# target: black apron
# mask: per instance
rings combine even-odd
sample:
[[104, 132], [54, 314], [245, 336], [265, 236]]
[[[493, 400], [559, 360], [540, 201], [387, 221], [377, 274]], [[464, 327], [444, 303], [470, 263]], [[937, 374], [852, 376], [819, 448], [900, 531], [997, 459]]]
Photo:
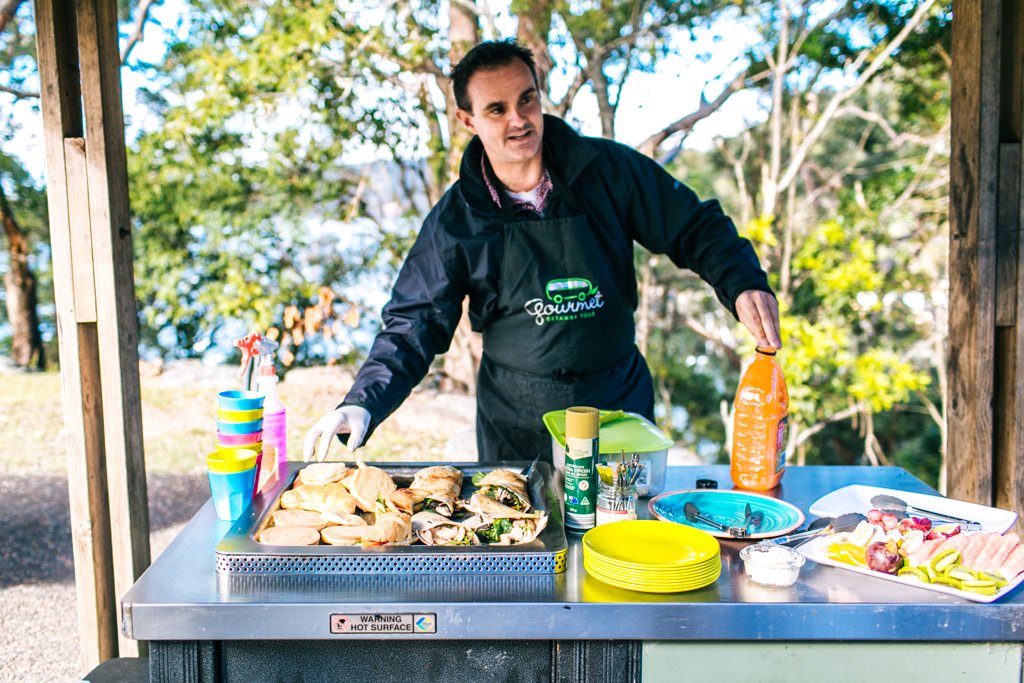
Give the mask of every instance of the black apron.
[[566, 187], [549, 167], [554, 190], [572, 214], [567, 218], [515, 222], [509, 197], [501, 203], [505, 219], [504, 251], [499, 282], [499, 308], [505, 313], [483, 329], [483, 353], [477, 387], [477, 442], [480, 462], [541, 459], [551, 463], [551, 439], [541, 419], [546, 412], [579, 405], [636, 412], [653, 420], [653, 384], [647, 365], [634, 343], [634, 312], [629, 287], [635, 287], [631, 242], [628, 254], [614, 254], [593, 228]]

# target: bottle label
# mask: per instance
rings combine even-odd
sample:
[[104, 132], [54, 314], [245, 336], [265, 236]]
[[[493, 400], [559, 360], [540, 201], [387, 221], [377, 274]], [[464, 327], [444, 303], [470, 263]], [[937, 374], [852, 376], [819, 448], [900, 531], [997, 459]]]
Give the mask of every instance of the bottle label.
[[786, 462], [786, 452], [785, 448], [787, 431], [788, 416], [785, 416], [779, 421], [778, 425], [776, 443], [776, 464], [775, 473], [779, 472], [784, 469]]
[[595, 523], [596, 497], [596, 457], [598, 450], [598, 439], [584, 439], [566, 438], [566, 448], [564, 482], [564, 495], [566, 519], [566, 526], [578, 529], [592, 528]]

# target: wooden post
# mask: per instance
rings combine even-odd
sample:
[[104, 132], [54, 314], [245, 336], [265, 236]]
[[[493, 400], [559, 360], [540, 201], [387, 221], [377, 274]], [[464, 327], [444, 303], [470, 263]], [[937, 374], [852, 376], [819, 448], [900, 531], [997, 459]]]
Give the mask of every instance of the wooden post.
[[149, 563], [148, 518], [139, 393], [136, 314], [133, 281], [126, 163], [114, 0], [37, 0], [35, 11], [47, 173], [48, 202], [65, 417], [68, 433], [69, 489], [83, 672], [112, 657], [138, 655], [139, 644], [120, 635], [118, 600]]
[[952, 127], [950, 209], [950, 302], [949, 327], [948, 494], [954, 497], [1018, 510], [1024, 500], [1024, 319], [1024, 240], [1019, 239], [1024, 215], [1021, 141], [1024, 130], [1021, 113], [1024, 106], [1022, 39], [1024, 35], [1024, 13], [1019, 2], [1007, 0], [954, 0], [952, 43]]
[[[113, 551], [114, 581], [117, 598], [125, 594], [150, 563], [148, 501], [145, 474], [139, 372], [137, 312], [135, 297], [126, 153], [122, 104], [117, 23], [117, 4], [115, 0], [78, 0], [79, 50], [88, 170], [90, 215], [95, 276], [98, 345], [101, 374], [105, 455]], [[139, 654], [137, 642], [120, 635], [119, 654], [126, 657]]]

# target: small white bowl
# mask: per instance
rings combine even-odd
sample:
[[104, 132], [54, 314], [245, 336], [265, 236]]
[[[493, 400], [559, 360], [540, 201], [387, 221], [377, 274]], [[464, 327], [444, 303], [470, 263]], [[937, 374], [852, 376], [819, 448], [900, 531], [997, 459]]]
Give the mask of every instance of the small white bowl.
[[776, 587], [788, 587], [794, 584], [806, 559], [801, 553], [787, 546], [779, 545], [765, 541], [756, 544], [748, 545], [740, 551], [739, 556], [744, 561], [745, 573], [750, 580], [761, 585]]

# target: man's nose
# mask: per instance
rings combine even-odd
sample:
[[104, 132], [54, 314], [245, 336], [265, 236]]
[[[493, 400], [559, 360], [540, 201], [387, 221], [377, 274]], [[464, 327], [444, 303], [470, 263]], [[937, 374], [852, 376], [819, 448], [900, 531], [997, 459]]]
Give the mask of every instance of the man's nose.
[[510, 123], [514, 126], [522, 126], [528, 124], [528, 118], [526, 115], [526, 108], [521, 106], [517, 106], [511, 109]]

